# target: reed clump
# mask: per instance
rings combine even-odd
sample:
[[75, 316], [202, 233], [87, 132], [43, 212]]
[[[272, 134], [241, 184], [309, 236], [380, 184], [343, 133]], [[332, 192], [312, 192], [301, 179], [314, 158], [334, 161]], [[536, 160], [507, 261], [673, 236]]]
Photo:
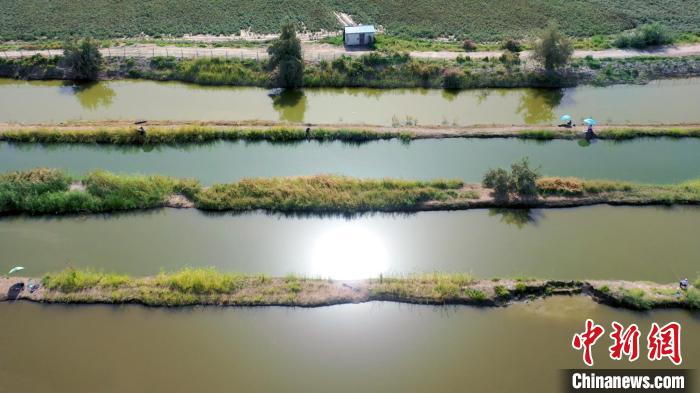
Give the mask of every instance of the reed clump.
[[90, 213], [149, 208], [163, 206], [168, 197], [174, 193], [195, 194], [199, 188], [198, 182], [191, 180], [181, 180], [160, 176], [118, 175], [103, 171], [90, 172], [81, 182], [74, 179], [63, 171], [55, 169], [38, 168], [26, 171], [11, 172], [0, 176], [0, 214], [20, 213], [39, 214], [49, 214]]
[[652, 137], [685, 138], [696, 138], [700, 137], [700, 128], [694, 127], [673, 127], [663, 128], [655, 127], [653, 128], [636, 128], [606, 129], [595, 132], [600, 139], [622, 140], [628, 140], [637, 138]]
[[153, 283], [157, 286], [164, 287], [177, 292], [197, 294], [217, 294], [234, 292], [242, 288], [245, 284], [246, 276], [232, 273], [221, 273], [212, 268], [197, 269], [191, 268], [185, 268], [181, 270], [170, 274], [162, 273], [154, 278]]
[[436, 300], [441, 301], [460, 299], [482, 301], [486, 299], [486, 295], [480, 290], [468, 287], [476, 282], [476, 278], [469, 274], [459, 273], [452, 274], [436, 273], [427, 274], [411, 275], [403, 277], [384, 277], [380, 280], [372, 280], [372, 295], [378, 298], [397, 298], [432, 301]]
[[45, 287], [50, 290], [58, 290], [66, 293], [80, 291], [95, 288], [115, 288], [127, 285], [133, 280], [129, 276], [113, 273], [108, 273], [97, 271], [90, 269], [79, 269], [69, 268], [59, 272], [47, 274], [42, 278], [42, 282]]
[[289, 212], [334, 212], [349, 213], [367, 211], [397, 211], [416, 208], [419, 204], [428, 201], [442, 201], [456, 196], [458, 191], [463, 185], [463, 181], [453, 180], [419, 181], [354, 179], [340, 176], [321, 175], [308, 177], [260, 179], [245, 179], [236, 183], [215, 185], [199, 193], [196, 198], [196, 207], [207, 210], [229, 210], [240, 211], [262, 209], [270, 211]]

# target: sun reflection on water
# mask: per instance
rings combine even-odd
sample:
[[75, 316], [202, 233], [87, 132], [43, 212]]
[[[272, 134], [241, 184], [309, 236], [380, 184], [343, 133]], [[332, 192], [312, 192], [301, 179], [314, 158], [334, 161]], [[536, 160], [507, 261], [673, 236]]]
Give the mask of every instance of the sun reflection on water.
[[344, 280], [352, 280], [376, 277], [388, 270], [389, 266], [388, 252], [380, 236], [375, 233], [360, 223], [344, 223], [325, 232], [315, 240], [311, 256], [311, 276]]

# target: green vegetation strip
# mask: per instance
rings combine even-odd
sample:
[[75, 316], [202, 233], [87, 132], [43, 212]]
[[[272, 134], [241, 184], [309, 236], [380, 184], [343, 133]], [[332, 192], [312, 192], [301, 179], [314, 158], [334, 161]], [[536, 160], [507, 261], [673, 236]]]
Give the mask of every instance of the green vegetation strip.
[[[436, 127], [417, 129], [403, 129], [401, 125], [395, 128], [365, 126], [361, 128], [332, 128], [328, 126], [313, 127], [307, 134], [305, 126], [258, 126], [254, 128], [243, 126], [180, 125], [147, 127], [146, 133], [142, 133], [134, 126], [129, 127], [87, 126], [78, 125], [72, 128], [68, 126], [57, 127], [47, 126], [24, 126], [20, 128], [12, 128], [0, 131], [0, 141], [16, 143], [69, 144], [155, 145], [159, 144], [176, 145], [209, 143], [219, 141], [265, 141], [275, 143], [295, 143], [311, 140], [323, 142], [338, 141], [356, 144], [380, 140], [398, 139], [404, 142], [409, 142], [416, 139], [443, 138], [497, 138], [512, 137], [524, 139], [546, 140], [563, 139], [580, 139], [584, 133], [574, 130], [556, 127], [537, 129], [522, 127], [489, 127]], [[694, 125], [684, 126], [654, 126], [618, 127], [612, 126], [603, 128], [597, 131], [598, 138], [608, 140], [629, 140], [637, 138], [667, 137], [672, 138], [700, 138], [700, 127]]]
[[171, 178], [160, 176], [137, 176], [117, 175], [102, 171], [91, 172], [79, 181], [62, 171], [53, 169], [36, 169], [28, 171], [7, 173], [0, 176], [0, 214], [26, 213], [33, 214], [46, 214], [91, 213], [151, 208], [172, 205], [170, 201], [173, 196], [193, 202], [196, 207], [206, 210], [244, 211], [258, 209], [281, 212], [314, 212], [347, 213], [371, 211], [392, 211], [413, 210], [422, 203], [428, 201], [444, 201], [459, 197], [463, 182], [454, 180], [440, 180], [427, 182], [394, 180], [365, 180], [323, 175], [309, 177], [265, 179], [245, 179], [236, 183], [216, 185], [209, 188], [201, 187], [196, 180]]
[[493, 195], [492, 190], [475, 184], [465, 184], [459, 180], [413, 181], [386, 179], [357, 179], [339, 176], [322, 175], [305, 177], [244, 179], [239, 182], [202, 187], [196, 180], [171, 178], [162, 176], [118, 175], [103, 171], [93, 171], [79, 180], [60, 170], [41, 168], [27, 171], [0, 174], [0, 214], [64, 214], [108, 212], [163, 207], [195, 207], [203, 210], [240, 212], [255, 210], [289, 213], [333, 213], [348, 214], [377, 211], [386, 212], [462, 209], [489, 207], [551, 207], [578, 206], [605, 203], [611, 204], [644, 205], [700, 204], [700, 179], [672, 185], [652, 185], [613, 181], [582, 180], [575, 178], [539, 178], [531, 187], [535, 194], [519, 195], [507, 187], [498, 195]]
[[256, 129], [216, 127], [212, 126], [180, 126], [176, 127], [149, 127], [145, 134], [139, 133], [136, 127], [125, 127], [109, 128], [105, 127], [70, 129], [61, 129], [48, 127], [27, 129], [13, 129], [0, 131], [0, 141], [24, 143], [75, 143], [98, 144], [133, 145], [150, 144], [173, 144], [204, 143], [222, 140], [237, 141], [265, 141], [282, 143], [289, 142], [297, 142], [309, 140], [324, 141], [340, 141], [352, 143], [357, 143], [398, 138], [404, 141], [410, 141], [414, 136], [407, 132], [364, 129], [335, 129], [315, 128], [307, 134], [304, 127], [280, 127], [276, 126]]
[[[668, 57], [651, 56], [617, 59], [578, 58], [555, 72], [546, 72], [540, 69], [526, 66], [517, 53], [508, 52], [501, 56], [479, 59], [471, 59], [467, 53], [452, 60], [432, 60], [411, 58], [407, 53], [372, 53], [360, 56], [342, 56], [330, 61], [324, 60], [305, 64], [301, 85], [306, 87], [437, 88], [456, 89], [498, 87], [566, 87], [584, 84], [603, 85], [631, 83], [644, 83], [654, 79], [691, 77], [700, 75], [700, 56]], [[204, 85], [250, 86], [271, 87], [277, 83], [276, 73], [265, 59], [260, 61], [220, 58], [177, 59], [173, 57], [135, 58], [110, 57], [102, 60], [100, 77], [109, 79], [134, 78], [164, 81], [179, 81]], [[21, 59], [6, 59], [0, 56], [0, 77], [31, 79], [71, 79], [75, 77], [68, 61], [62, 55], [49, 58], [38, 55]]]
[[501, 279], [479, 280], [468, 274], [429, 274], [381, 278], [347, 282], [316, 278], [308, 278], [291, 275], [284, 277], [271, 277], [264, 275], [245, 275], [219, 272], [211, 268], [203, 269], [186, 268], [172, 273], [161, 273], [155, 276], [135, 278], [124, 275], [88, 270], [69, 269], [44, 275], [40, 289], [32, 293], [20, 291], [13, 298], [11, 286], [28, 282], [27, 278], [0, 278], [0, 301], [22, 299], [53, 303], [105, 303], [112, 304], [135, 303], [155, 306], [218, 305], [245, 306], [276, 305], [291, 306], [319, 306], [343, 303], [354, 303], [380, 300], [422, 304], [465, 304], [485, 306], [502, 306], [514, 301], [553, 295], [586, 294], [603, 303], [639, 310], [667, 307], [700, 309], [700, 277], [688, 290], [680, 290], [675, 284], [602, 280], [598, 281], [567, 281], [524, 279]]

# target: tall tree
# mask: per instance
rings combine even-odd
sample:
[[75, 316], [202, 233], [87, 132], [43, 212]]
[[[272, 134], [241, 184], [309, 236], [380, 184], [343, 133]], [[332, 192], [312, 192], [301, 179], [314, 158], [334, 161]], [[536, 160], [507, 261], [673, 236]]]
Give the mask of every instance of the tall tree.
[[94, 40], [87, 38], [87, 39], [68, 41], [65, 46], [64, 53], [66, 64], [70, 69], [73, 79], [80, 81], [92, 81], [97, 80], [102, 64], [102, 58], [97, 44]]
[[281, 34], [268, 49], [270, 57], [269, 62], [269, 66], [275, 70], [277, 86], [294, 88], [302, 86], [303, 81], [304, 64], [303, 62], [301, 45], [300, 41], [296, 35], [295, 26], [290, 22], [286, 22], [281, 29]]
[[550, 72], [568, 64], [573, 54], [573, 47], [569, 39], [559, 32], [558, 27], [554, 24], [550, 24], [548, 28], [543, 31], [535, 45], [533, 55], [535, 59], [543, 65], [546, 70]]

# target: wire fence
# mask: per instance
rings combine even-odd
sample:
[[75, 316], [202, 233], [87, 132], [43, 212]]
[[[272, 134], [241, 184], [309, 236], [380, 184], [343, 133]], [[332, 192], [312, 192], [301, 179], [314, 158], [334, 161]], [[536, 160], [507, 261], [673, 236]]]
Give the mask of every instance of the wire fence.
[[[106, 57], [141, 58], [164, 57], [173, 57], [182, 59], [203, 58], [210, 57], [258, 61], [266, 60], [269, 56], [264, 48], [220, 48], [178, 47], [151, 47], [126, 46], [122, 47], [109, 47], [100, 49], [101, 54]], [[62, 55], [63, 51], [59, 49], [47, 49], [45, 50], [20, 50], [0, 51], [0, 57], [8, 59], [26, 58], [39, 55], [48, 57]], [[303, 53], [306, 61], [334, 60], [342, 56], [355, 56], [363, 54], [363, 52], [348, 52], [340, 50], [320, 50]]]

